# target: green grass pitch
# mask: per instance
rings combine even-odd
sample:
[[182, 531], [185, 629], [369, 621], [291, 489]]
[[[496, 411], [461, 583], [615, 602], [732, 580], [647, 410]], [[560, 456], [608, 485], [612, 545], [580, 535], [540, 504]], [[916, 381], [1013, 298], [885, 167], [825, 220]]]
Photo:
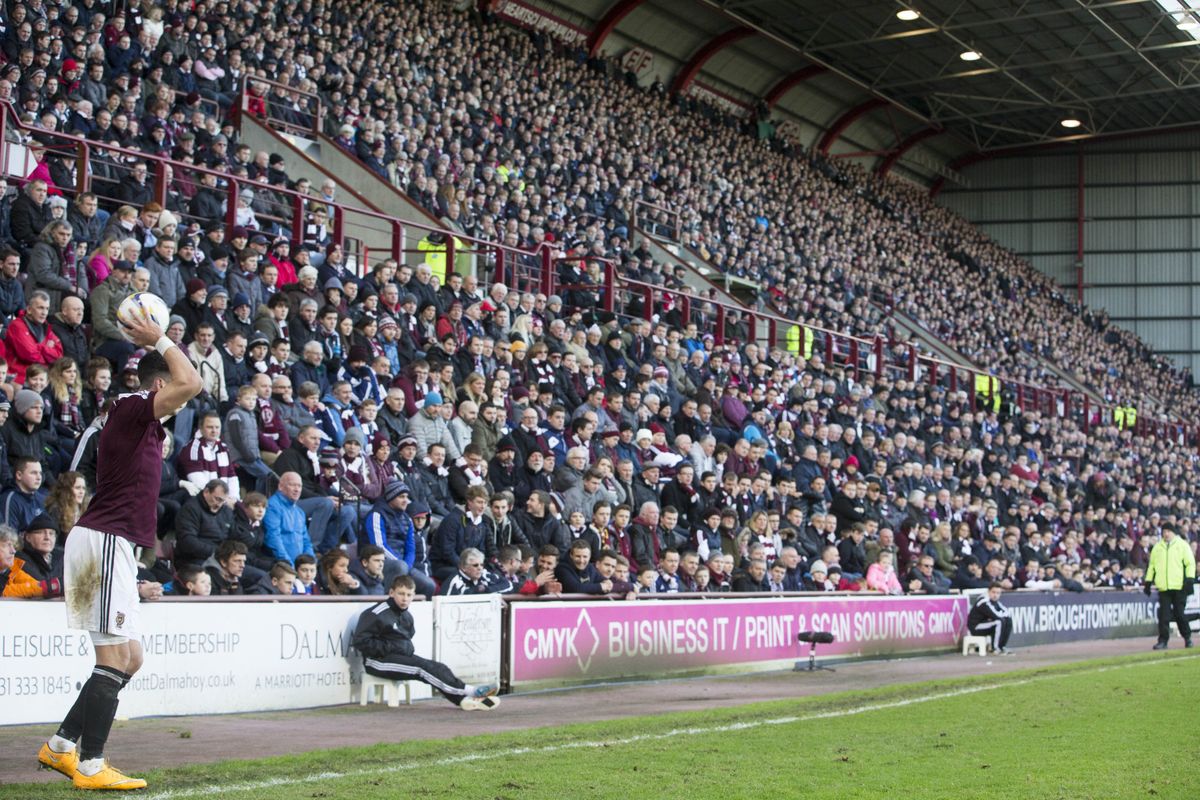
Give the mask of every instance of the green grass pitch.
[[[134, 796], [158, 800], [314, 798], [349, 800], [366, 798], [577, 799], [681, 798], [691, 800], [750, 798], [1061, 798], [1065, 800], [1193, 797], [1200, 784], [1200, 742], [1194, 698], [1200, 679], [1200, 658], [1146, 655], [961, 680], [910, 684], [725, 709], [544, 728], [525, 732], [315, 752], [258, 761], [238, 761], [150, 772], [149, 789]], [[42, 799], [80, 796], [66, 783], [0, 787], [0, 798]], [[561, 694], [563, 720], [586, 714], [587, 692]], [[470, 719], [485, 730], [488, 717], [481, 712]], [[394, 724], [405, 724], [401, 708]]]

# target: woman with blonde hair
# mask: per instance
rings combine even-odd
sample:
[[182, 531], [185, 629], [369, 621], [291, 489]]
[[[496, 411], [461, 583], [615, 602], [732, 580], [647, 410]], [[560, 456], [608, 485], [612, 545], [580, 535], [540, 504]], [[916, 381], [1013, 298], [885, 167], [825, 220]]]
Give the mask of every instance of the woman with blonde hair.
[[487, 393], [487, 379], [481, 374], [477, 372], [471, 372], [466, 377], [456, 393], [457, 403], [461, 403], [466, 400], [472, 401], [481, 408], [491, 401]]
[[512, 334], [516, 334], [527, 346], [532, 345], [535, 339], [533, 331], [534, 317], [529, 314], [522, 314], [513, 321], [510, 331], [510, 340]]
[[77, 437], [86, 426], [80, 405], [83, 391], [82, 381], [78, 364], [70, 357], [62, 357], [53, 362], [49, 370], [47, 392], [49, 396], [54, 425], [60, 429], [64, 428]]
[[741, 542], [743, 534], [749, 534], [741, 555], [746, 555], [751, 544], [756, 543], [762, 544], [765, 549], [768, 561], [773, 560], [777, 552], [776, 537], [772, 535], [769, 525], [769, 517], [766, 511], [758, 510], [751, 515], [742, 531], [738, 536], [738, 541]]

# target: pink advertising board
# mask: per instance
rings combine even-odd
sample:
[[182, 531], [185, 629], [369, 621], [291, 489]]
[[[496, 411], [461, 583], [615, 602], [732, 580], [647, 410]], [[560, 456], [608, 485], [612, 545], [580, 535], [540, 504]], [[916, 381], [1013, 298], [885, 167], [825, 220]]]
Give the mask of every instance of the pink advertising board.
[[835, 643], [818, 647], [818, 657], [855, 658], [954, 649], [960, 641], [968, 610], [966, 597], [839, 597], [747, 598], [726, 597], [721, 599], [573, 602], [518, 602], [511, 605], [509, 621], [510, 684], [565, 683], [600, 679], [646, 677], [670, 673], [726, 668], [777, 669], [808, 655], [808, 644], [798, 650], [797, 633], [808, 630], [829, 631], [835, 635]]

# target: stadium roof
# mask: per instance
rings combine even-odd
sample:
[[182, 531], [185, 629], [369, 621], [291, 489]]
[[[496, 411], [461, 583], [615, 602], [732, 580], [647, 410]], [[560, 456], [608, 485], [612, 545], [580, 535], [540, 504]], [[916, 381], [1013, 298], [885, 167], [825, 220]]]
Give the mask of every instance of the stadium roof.
[[964, 138], [978, 151], [1043, 142], [1074, 135], [1129, 133], [1200, 123], [1200, 3], [1195, 0], [1029, 0], [1023, 3], [974, 0], [721, 0], [716, 6], [798, 48], [803, 54], [856, 80], [866, 89]]
[[576, 24], [593, 52], [619, 52], [619, 47], [643, 44], [668, 57], [661, 78], [672, 90], [779, 108], [809, 127], [801, 139], [836, 156], [875, 157], [874, 167], [884, 173], [902, 161], [908, 172], [927, 180], [959, 177], [953, 170], [983, 156], [1026, 147], [1200, 125], [1200, 0], [566, 0], [506, 0], [507, 4], [545, 9]]

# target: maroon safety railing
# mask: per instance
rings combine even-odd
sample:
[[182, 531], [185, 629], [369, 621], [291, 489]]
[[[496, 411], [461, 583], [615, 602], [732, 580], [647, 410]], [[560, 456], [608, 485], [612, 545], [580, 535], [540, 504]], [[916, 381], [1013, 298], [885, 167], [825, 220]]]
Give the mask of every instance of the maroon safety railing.
[[[220, 189], [227, 206], [225, 223], [232, 227], [236, 218], [238, 196], [242, 189], [266, 191], [282, 200], [283, 215], [267, 217], [289, 229], [294, 246], [304, 242], [304, 224], [310, 209], [322, 204], [334, 211], [329, 223], [329, 237], [350, 253], [358, 250], [357, 271], [361, 276], [370, 270], [366, 258], [373, 253], [381, 259], [388, 256], [404, 264], [406, 255], [443, 253], [449, 266], [458, 255], [468, 254], [478, 257], [477, 276], [485, 276], [516, 289], [552, 293], [558, 281], [554, 269], [566, 256], [546, 245], [533, 252], [452, 231], [436, 224], [403, 220], [375, 210], [336, 201], [327, 201], [318, 196], [231, 175], [229, 173], [67, 134], [36, 131], [54, 150], [70, 149], [76, 155], [78, 180], [75, 187], [63, 187], [70, 193], [93, 191], [109, 206], [121, 203], [107, 186], [118, 183], [137, 161], [147, 164], [153, 199], [167, 208], [169, 195], [183, 187], [199, 185], [202, 174], [216, 175], [223, 184]], [[7, 140], [10, 133], [29, 135], [36, 132], [22, 125], [8, 104], [0, 103], [0, 162], [7, 173], [24, 170], [14, 165], [15, 143]], [[445, 246], [431, 250], [406, 246], [406, 242], [423, 239], [431, 232], [445, 236]], [[353, 223], [380, 237], [381, 242], [367, 242], [347, 234], [345, 229]], [[179, 213], [184, 223], [197, 219], [184, 211]], [[606, 276], [612, 274], [611, 263], [604, 268]], [[29, 143], [28, 147], [42, 147], [40, 143]]]
[[665, 206], [653, 203], [639, 198], [635, 202], [633, 219], [631, 221], [632, 228], [637, 229], [656, 237], [664, 238], [674, 241], [679, 241], [682, 235], [681, 214], [677, 211]]

